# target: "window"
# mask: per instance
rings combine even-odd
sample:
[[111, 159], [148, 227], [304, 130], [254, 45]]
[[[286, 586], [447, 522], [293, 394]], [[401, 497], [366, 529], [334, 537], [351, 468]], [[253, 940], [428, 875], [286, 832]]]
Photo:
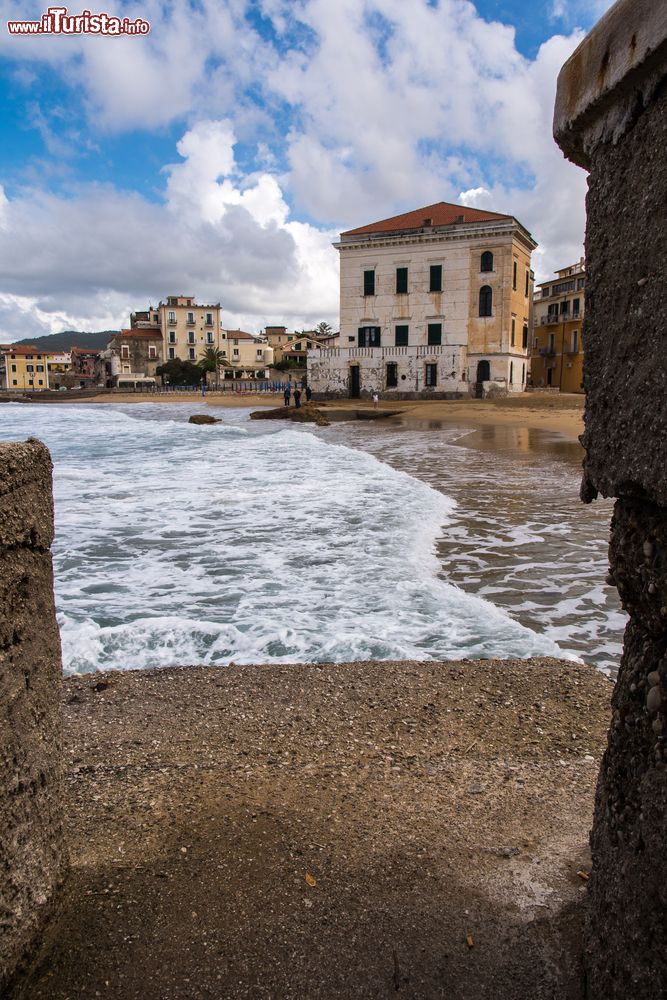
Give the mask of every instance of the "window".
[[430, 265], [429, 292], [442, 292], [442, 265]]
[[263, 358], [263, 351], [260, 347], [256, 351], [256, 356], [258, 360], [262, 360]]
[[176, 342], [176, 335], [175, 331], [170, 331], [169, 334], [169, 343], [171, 344], [175, 344]]
[[518, 266], [516, 259], [513, 263], [513, 290], [517, 289]]
[[522, 334], [522, 347], [524, 350], [528, 348], [528, 340], [529, 332], [528, 325], [524, 323]]
[[195, 361], [195, 349], [193, 348], [189, 348], [189, 360], [191, 361]]
[[12, 385], [17, 385], [18, 383], [19, 382], [15, 379], [12, 380]]
[[375, 295], [375, 270], [366, 270], [363, 272], [364, 288], [363, 296], [370, 296]]
[[573, 317], [578, 317], [580, 312], [580, 299], [576, 297], [573, 301]]
[[233, 348], [232, 354], [234, 358], [238, 358], [239, 354], [239, 349], [237, 348]]
[[408, 267], [400, 267], [396, 269], [396, 294], [407, 294], [408, 290]]
[[354, 343], [356, 338], [353, 336], [348, 336], [348, 342]]
[[427, 328], [427, 341], [428, 345], [440, 345], [442, 341], [442, 324], [438, 323], [430, 323]]
[[437, 384], [437, 364], [431, 363], [427, 363], [425, 366], [425, 387], [435, 387]]
[[171, 347], [168, 350], [168, 354], [169, 360], [174, 360], [175, 358], [175, 348]]
[[522, 366], [522, 379], [521, 381], [522, 387], [525, 383], [525, 371], [526, 367], [524, 363]]
[[530, 278], [530, 273], [528, 269], [527, 269], [525, 273], [525, 295], [527, 298], [529, 294]]
[[494, 268], [493, 267], [493, 252], [487, 251], [481, 254], [480, 272], [492, 272]]
[[569, 315], [569, 301], [564, 301], [560, 303], [560, 315]]
[[34, 370], [34, 366], [31, 364], [27, 364], [26, 367], [26, 371], [32, 373]]
[[492, 316], [492, 290], [490, 286], [486, 285], [480, 288], [479, 297], [479, 317], [488, 317]]
[[153, 345], [149, 345], [149, 349], [148, 353], [149, 359], [153, 360], [156, 359], [157, 354], [156, 351], [156, 347]]
[[17, 371], [17, 366], [16, 364], [12, 364], [11, 367], [11, 371], [14, 373], [18, 372]]
[[194, 331], [189, 331], [188, 334], [188, 343], [190, 344], [194, 344], [195, 342], [195, 335]]
[[516, 319], [513, 317], [511, 321], [511, 340], [510, 342], [511, 346], [515, 346], [515, 337], [516, 323]]
[[206, 313], [206, 325], [213, 325], [213, 321], [212, 314], [210, 313]]
[[207, 344], [212, 345], [214, 342], [213, 332], [211, 331], [207, 331], [206, 338], [206, 340]]
[[510, 362], [509, 382], [511, 386], [512, 383], [513, 385], [513, 362]]
[[578, 330], [572, 331], [571, 348], [571, 353], [575, 354], [578, 353]]
[[580, 290], [584, 288], [585, 283], [585, 279], [583, 278], [578, 278], [576, 286], [577, 290]]
[[549, 335], [548, 352], [551, 354], [555, 353], [555, 334], [551, 333]]
[[302, 346], [301, 342], [297, 342], [299, 343], [294, 344], [294, 351], [298, 351], [300, 352], [302, 350]]
[[379, 347], [380, 343], [381, 327], [363, 327], [358, 329], [358, 347]]
[[393, 388], [398, 386], [398, 365], [395, 363], [388, 363], [386, 367], [386, 388]]
[[409, 329], [408, 325], [397, 325], [395, 328], [395, 346], [408, 346], [409, 340]]
[[43, 380], [41, 379], [38, 380], [38, 385], [43, 385]]
[[129, 359], [129, 346], [127, 345], [122, 345], [121, 348], [121, 358], [124, 359]]
[[195, 320], [194, 319], [194, 315], [192, 312], [188, 312], [187, 317], [187, 323], [190, 324], [194, 324]]
[[168, 314], [168, 322], [172, 324], [176, 322], [175, 313], [176, 312], [170, 311]]

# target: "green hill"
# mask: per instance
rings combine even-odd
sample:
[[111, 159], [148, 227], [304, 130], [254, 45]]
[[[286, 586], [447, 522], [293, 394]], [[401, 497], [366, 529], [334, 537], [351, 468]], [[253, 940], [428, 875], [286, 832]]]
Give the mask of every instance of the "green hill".
[[46, 352], [66, 351], [73, 347], [103, 350], [107, 345], [112, 336], [119, 331], [115, 330], [108, 330], [95, 332], [65, 331], [55, 334], [26, 338], [16, 342], [18, 344], [30, 344], [41, 348]]

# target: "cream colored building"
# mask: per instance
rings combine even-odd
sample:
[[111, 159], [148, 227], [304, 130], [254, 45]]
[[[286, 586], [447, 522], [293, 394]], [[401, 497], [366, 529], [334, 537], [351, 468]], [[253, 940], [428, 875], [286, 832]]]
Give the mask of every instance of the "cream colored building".
[[491, 390], [519, 392], [525, 388], [528, 370], [530, 309], [533, 289], [531, 254], [537, 245], [528, 231], [513, 217], [442, 202], [342, 233], [336, 247], [340, 254], [340, 347], [314, 350], [308, 353], [308, 381], [315, 394], [356, 396], [378, 392], [389, 398], [393, 395], [444, 397], [487, 393]]
[[535, 293], [533, 310], [531, 376], [533, 386], [557, 388], [564, 392], [578, 393], [583, 392], [583, 357], [582, 330], [584, 313], [585, 263], [582, 257], [577, 263], [556, 271], [556, 277], [540, 284]]
[[[196, 303], [194, 298], [186, 296], [168, 296], [165, 302], [161, 302], [156, 310], [148, 310], [148, 323], [156, 323], [161, 327], [163, 338], [163, 356], [165, 361], [177, 359], [194, 363], [199, 362], [207, 347], [213, 347], [221, 350], [226, 346], [220, 319], [221, 304], [201, 305]], [[131, 318], [131, 326], [143, 324], [143, 314], [134, 314]]]
[[244, 331], [238, 330], [227, 330], [222, 332], [222, 352], [225, 357], [225, 364], [222, 370], [224, 379], [235, 378], [263, 378], [268, 377], [268, 370], [274, 361], [274, 349], [266, 342]]

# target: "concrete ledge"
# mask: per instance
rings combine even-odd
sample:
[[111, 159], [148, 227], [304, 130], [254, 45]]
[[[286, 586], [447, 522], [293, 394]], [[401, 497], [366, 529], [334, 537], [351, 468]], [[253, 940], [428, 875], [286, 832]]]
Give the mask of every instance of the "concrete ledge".
[[601, 142], [616, 141], [628, 128], [638, 113], [649, 101], [667, 70], [667, 4], [653, 0], [619, 0], [596, 25], [565, 64], [559, 74], [553, 126], [554, 137], [567, 157], [584, 168], [590, 167], [590, 151]]
[[55, 616], [51, 559], [48, 547], [53, 535], [53, 511], [51, 491], [51, 463], [48, 449], [37, 441], [0, 445], [0, 995], [39, 938], [61, 882], [64, 865], [62, 822], [63, 810], [60, 640]]

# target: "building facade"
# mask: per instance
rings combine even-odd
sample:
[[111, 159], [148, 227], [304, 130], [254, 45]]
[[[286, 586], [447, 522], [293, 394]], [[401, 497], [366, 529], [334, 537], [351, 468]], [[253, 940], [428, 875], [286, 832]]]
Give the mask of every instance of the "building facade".
[[109, 344], [109, 350], [117, 355], [118, 361], [117, 370], [111, 378], [111, 386], [137, 386], [143, 384], [152, 384], [156, 382], [156, 369], [162, 363], [163, 339], [160, 327], [136, 326], [134, 328], [122, 330], [112, 338]]
[[201, 305], [196, 303], [193, 297], [183, 296], [168, 296], [165, 302], [160, 302], [157, 309], [132, 314], [130, 326], [137, 327], [147, 324], [159, 326], [163, 339], [163, 356], [165, 361], [177, 359], [194, 363], [200, 361], [205, 350], [210, 347], [221, 350], [225, 346], [220, 318], [221, 303], [210, 305]]
[[314, 350], [308, 353], [308, 380], [315, 394], [353, 396], [378, 392], [386, 396], [455, 397], [465, 395], [524, 391], [528, 370], [530, 309], [533, 289], [531, 254], [537, 245], [526, 229], [513, 217], [442, 202], [343, 233], [335, 246], [340, 254], [340, 347]]
[[0, 345], [0, 388], [24, 391], [42, 391], [48, 389], [58, 389], [62, 386], [66, 387], [79, 386], [79, 381], [72, 374], [72, 352], [46, 352], [33, 345]]
[[585, 263], [582, 257], [579, 262], [557, 271], [556, 277], [540, 284], [536, 290], [533, 306], [531, 338], [531, 380], [534, 387], [552, 387], [564, 392], [583, 393], [583, 359], [582, 328], [584, 313]]

